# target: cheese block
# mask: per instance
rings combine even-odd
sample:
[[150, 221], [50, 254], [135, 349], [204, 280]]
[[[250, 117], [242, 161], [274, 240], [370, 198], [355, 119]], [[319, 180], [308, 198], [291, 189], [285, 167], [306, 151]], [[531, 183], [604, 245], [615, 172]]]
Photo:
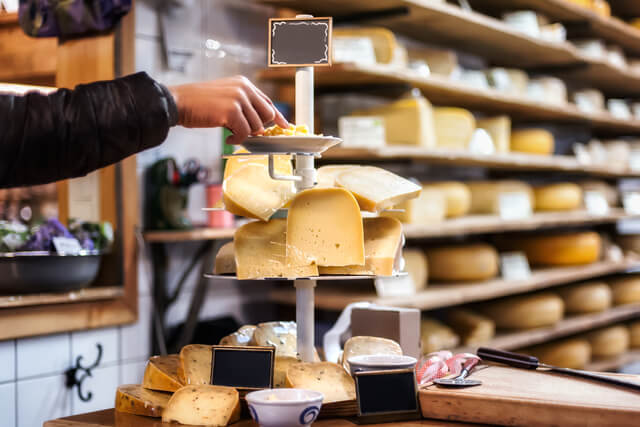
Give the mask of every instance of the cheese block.
[[565, 310], [567, 313], [576, 314], [600, 312], [606, 310], [611, 307], [613, 298], [611, 289], [605, 282], [588, 282], [582, 284], [572, 285], [559, 290], [559, 294], [563, 300], [565, 305]]
[[537, 293], [539, 294], [510, 297], [496, 301], [486, 303], [481, 306], [481, 311], [493, 320], [497, 327], [508, 329], [528, 329], [554, 325], [561, 320], [564, 314], [564, 304], [562, 299], [556, 294], [549, 292]]
[[600, 258], [602, 242], [598, 232], [573, 232], [571, 233], [531, 236], [519, 238], [515, 237], [502, 239], [500, 246], [506, 250], [524, 251], [530, 264], [538, 266], [558, 266], [581, 265], [595, 262]]
[[628, 325], [630, 336], [630, 347], [635, 348], [639, 348], [640, 346], [640, 321], [634, 321]]
[[594, 89], [584, 89], [573, 93], [573, 100], [576, 106], [582, 111], [589, 114], [602, 113], [605, 109], [605, 97], [601, 91]]
[[402, 253], [405, 263], [405, 270], [411, 278], [417, 292], [426, 288], [428, 283], [428, 265], [427, 258], [423, 251], [419, 249], [404, 249]]
[[448, 349], [452, 349], [459, 345], [460, 340], [453, 330], [436, 319], [426, 317], [421, 320], [421, 343], [423, 355], [438, 351]]
[[403, 242], [402, 225], [397, 219], [385, 217], [363, 218], [364, 236], [365, 260], [363, 267], [358, 265], [338, 267], [319, 267], [319, 274], [339, 275], [341, 274], [354, 275], [365, 275], [388, 276], [393, 275], [399, 258], [402, 254], [402, 246]]
[[437, 147], [449, 149], [467, 149], [476, 128], [476, 121], [473, 115], [470, 111], [461, 108], [453, 107], [437, 107], [433, 109], [433, 114]]
[[585, 338], [590, 342], [593, 357], [605, 358], [618, 356], [624, 353], [629, 349], [630, 343], [630, 334], [628, 329], [622, 325], [616, 325], [591, 332], [585, 335]]
[[286, 375], [288, 370], [292, 365], [297, 364], [302, 362], [296, 357], [286, 356], [276, 356], [274, 363], [274, 369], [273, 388], [287, 388], [286, 379]]
[[332, 35], [333, 39], [350, 38], [365, 38], [370, 39], [374, 48], [377, 63], [384, 64], [392, 63], [397, 55], [398, 43], [392, 31], [382, 27], [338, 27], [332, 29]]
[[401, 346], [396, 341], [386, 338], [367, 336], [355, 336], [348, 339], [344, 344], [343, 359], [342, 363], [346, 371], [350, 373], [348, 359], [355, 356], [368, 355], [375, 355], [379, 354], [386, 355], [402, 355], [403, 353]]
[[181, 349], [179, 356], [180, 358], [180, 365], [178, 369], [178, 376], [182, 384], [189, 385], [211, 384], [212, 347], [208, 345], [190, 344]]
[[407, 200], [418, 197], [421, 191], [421, 186], [395, 174], [378, 167], [368, 166], [348, 170], [339, 175], [336, 180], [338, 185], [353, 193], [361, 209], [365, 211], [374, 212], [379, 212], [402, 203]]
[[527, 96], [532, 101], [560, 106], [566, 105], [568, 101], [568, 93], [566, 85], [561, 79], [549, 76], [530, 79], [527, 88]]
[[317, 168], [317, 182], [316, 188], [328, 188], [337, 187], [336, 179], [338, 175], [346, 171], [351, 169], [361, 167], [358, 165], [327, 165]]
[[487, 76], [492, 87], [499, 91], [515, 97], [522, 97], [526, 96], [529, 79], [528, 75], [525, 71], [517, 69], [493, 68], [487, 71]]
[[[286, 262], [293, 265], [332, 266], [365, 265], [363, 223], [358, 203], [350, 191], [340, 188], [315, 188], [299, 192], [291, 203], [286, 223]], [[352, 173], [348, 171], [339, 176]]]
[[253, 340], [253, 336], [257, 326], [251, 325], [245, 325], [235, 332], [229, 335], [222, 338], [219, 343], [221, 345], [244, 346], [251, 345]]
[[447, 77], [451, 77], [455, 73], [458, 68], [458, 57], [455, 51], [448, 49], [443, 49], [427, 47], [423, 46], [417, 47], [410, 46], [408, 49], [409, 60], [412, 64], [418, 62], [426, 63], [431, 74]]
[[590, 192], [597, 192], [601, 194], [605, 199], [610, 207], [618, 206], [619, 202], [619, 196], [616, 187], [610, 185], [605, 182], [601, 181], [583, 181], [578, 183], [582, 189], [583, 193]]
[[180, 360], [179, 355], [170, 355], [166, 356], [152, 356], [147, 363], [144, 374], [142, 387], [151, 390], [173, 392], [180, 388], [185, 384], [179, 379], [178, 372], [180, 365]]
[[322, 393], [324, 397], [323, 404], [334, 402], [347, 401], [356, 399], [355, 383], [352, 377], [347, 373], [343, 367], [337, 364], [329, 362], [315, 362], [313, 363], [300, 363], [291, 365], [287, 371], [286, 380], [287, 387], [314, 390]]
[[467, 185], [461, 182], [449, 181], [439, 182], [428, 184], [430, 185], [423, 184], [423, 188], [435, 188], [444, 192], [447, 206], [446, 216], [450, 218], [466, 215], [469, 211], [471, 206], [471, 193]]
[[[274, 219], [267, 222], [251, 222], [240, 227], [234, 234], [234, 240], [236, 267], [236, 274], [238, 279], [254, 279], [274, 277], [280, 277], [291, 278], [313, 276], [318, 276], [317, 267], [313, 261], [299, 258], [289, 257], [287, 253], [286, 239], [292, 233], [287, 233], [287, 219]], [[289, 221], [292, 216], [290, 210]]]
[[630, 275], [610, 280], [609, 282], [612, 292], [614, 305], [632, 304], [640, 302], [640, 275]]
[[492, 339], [495, 334], [495, 322], [489, 318], [477, 312], [464, 308], [456, 308], [449, 310], [446, 314], [446, 322], [461, 338], [462, 344], [470, 346], [484, 343]]
[[169, 401], [171, 394], [158, 391], [149, 390], [139, 385], [122, 385], [117, 387], [115, 402], [115, 411], [151, 417], [161, 417]]
[[500, 214], [500, 201], [504, 194], [511, 193], [521, 193], [528, 197], [533, 208], [534, 204], [534, 197], [532, 188], [525, 182], [509, 180], [501, 181], [476, 181], [468, 182], [467, 185], [471, 194], [471, 200], [470, 213], [479, 214]]
[[491, 246], [487, 244], [479, 243], [477, 244], [472, 244], [431, 248], [425, 250], [429, 267], [429, 279], [437, 281], [480, 281], [495, 277], [498, 272], [498, 266], [499, 260], [497, 251]]
[[532, 128], [530, 129], [520, 129], [512, 130], [510, 148], [512, 152], [519, 152], [542, 155], [549, 155], [553, 154], [555, 147], [555, 142], [554, 137], [548, 130]]
[[436, 145], [436, 136], [433, 123], [433, 109], [429, 101], [425, 98], [421, 96], [410, 96], [386, 105], [364, 110], [356, 110], [350, 114], [354, 116], [373, 116], [380, 117], [384, 120], [385, 132], [385, 137], [387, 145], [404, 145], [417, 146], [425, 148], [434, 148]]
[[401, 223], [414, 224], [427, 224], [438, 223], [445, 219], [447, 207], [445, 194], [441, 190], [427, 186], [423, 186], [419, 196], [416, 198], [408, 200], [394, 207], [398, 211], [383, 211], [381, 215], [398, 219]]
[[214, 274], [230, 274], [236, 272], [235, 247], [233, 242], [228, 242], [221, 247], [218, 251], [215, 258], [214, 267]]
[[241, 413], [239, 394], [236, 388], [211, 385], [188, 385], [175, 392], [169, 401], [162, 415], [162, 422], [171, 423], [175, 422], [195, 426], [206, 426], [211, 427], [226, 426], [239, 420]]
[[525, 353], [535, 356], [543, 363], [556, 366], [573, 369], [583, 369], [591, 360], [591, 346], [587, 340], [578, 338], [573, 338], [533, 347], [525, 351]]
[[276, 346], [276, 357], [297, 357], [297, 330], [295, 322], [287, 321], [272, 321], [258, 324], [253, 334], [253, 339], [250, 345], [263, 346]]
[[582, 189], [577, 184], [571, 183], [555, 183], [534, 188], [535, 206], [535, 210], [542, 211], [566, 211], [579, 209], [582, 205], [583, 198]]
[[477, 127], [486, 130], [492, 138], [496, 153], [506, 153], [510, 151], [511, 129], [511, 119], [505, 115], [495, 117], [487, 118], [477, 120]]

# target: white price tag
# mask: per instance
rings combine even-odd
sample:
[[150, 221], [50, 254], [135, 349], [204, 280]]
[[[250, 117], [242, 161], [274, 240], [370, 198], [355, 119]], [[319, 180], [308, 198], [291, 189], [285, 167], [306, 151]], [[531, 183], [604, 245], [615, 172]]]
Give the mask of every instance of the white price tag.
[[333, 61], [337, 63], [355, 63], [361, 65], [376, 65], [376, 59], [374, 47], [371, 39], [367, 37], [333, 37], [332, 41], [333, 49]]
[[631, 215], [640, 215], [640, 193], [634, 192], [624, 193], [623, 198], [623, 206], [626, 214]]
[[501, 218], [507, 220], [515, 220], [529, 218], [532, 214], [532, 210], [531, 201], [528, 194], [523, 192], [507, 192], [499, 194], [499, 213]]
[[409, 296], [416, 294], [414, 282], [408, 274], [407, 274], [401, 276], [377, 277], [374, 281], [377, 294], [380, 297], [386, 297]]
[[635, 150], [631, 150], [629, 158], [629, 167], [632, 172], [640, 172], [640, 150], [634, 149]]
[[508, 253], [504, 253], [500, 255], [501, 269], [503, 279], [508, 280], [525, 280], [531, 277], [531, 271], [525, 254], [521, 252], [510, 252]]
[[382, 117], [370, 116], [372, 117], [345, 116], [339, 118], [338, 122], [339, 136], [343, 141], [341, 145], [344, 148], [379, 148], [384, 146], [386, 137], [384, 120]]
[[587, 211], [590, 215], [599, 216], [607, 215], [609, 212], [609, 207], [608, 203], [606, 199], [602, 193], [598, 191], [585, 191], [584, 198], [585, 204]]
[[78, 254], [83, 250], [78, 240], [74, 238], [60, 237], [54, 237], [52, 240], [57, 253], [59, 254], [74, 255]]

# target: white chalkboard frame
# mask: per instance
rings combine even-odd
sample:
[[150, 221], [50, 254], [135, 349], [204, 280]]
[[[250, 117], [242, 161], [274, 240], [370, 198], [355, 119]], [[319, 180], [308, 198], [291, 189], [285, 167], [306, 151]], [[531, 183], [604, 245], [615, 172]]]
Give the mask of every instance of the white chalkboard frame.
[[[267, 63], [268, 67], [305, 67], [309, 66], [316, 67], [326, 67], [332, 65], [332, 24], [333, 17], [312, 17], [310, 18], [270, 18], [268, 24], [268, 58]], [[328, 38], [327, 63], [296, 63], [288, 64], [290, 63], [282, 64], [272, 63], [272, 23], [276, 21], [328, 21]]]

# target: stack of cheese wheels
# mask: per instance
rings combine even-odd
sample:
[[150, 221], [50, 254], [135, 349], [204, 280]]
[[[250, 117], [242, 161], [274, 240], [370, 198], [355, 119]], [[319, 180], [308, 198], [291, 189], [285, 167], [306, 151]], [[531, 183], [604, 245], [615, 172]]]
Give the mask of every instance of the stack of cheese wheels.
[[471, 193], [467, 185], [461, 182], [451, 181], [446, 181], [426, 184], [428, 183], [423, 184], [423, 190], [431, 188], [439, 190], [444, 193], [446, 204], [446, 217], [451, 218], [465, 215], [469, 212], [471, 205]]
[[529, 348], [522, 352], [535, 356], [543, 363], [556, 366], [574, 369], [583, 369], [591, 360], [591, 346], [586, 339], [573, 338], [562, 340]]
[[609, 283], [610, 284], [613, 296], [613, 301], [614, 305], [618, 305], [638, 303], [640, 302], [640, 275], [634, 274], [629, 275], [616, 278], [610, 280]]
[[498, 254], [494, 247], [487, 244], [478, 243], [464, 245], [448, 246], [429, 248], [425, 250], [429, 267], [429, 275], [430, 279], [438, 281], [480, 281], [489, 279], [495, 277], [498, 272]]
[[515, 193], [523, 194], [530, 202], [532, 208], [534, 205], [534, 197], [532, 187], [525, 182], [508, 180], [502, 181], [475, 181], [466, 183], [471, 193], [471, 202], [470, 213], [477, 214], [500, 214], [500, 201], [502, 197]]
[[522, 129], [512, 130], [511, 139], [510, 150], [514, 152], [519, 152], [542, 155], [550, 155], [554, 153], [555, 145], [554, 137], [548, 130], [537, 128], [532, 128], [528, 129]]
[[480, 308], [483, 313], [494, 321], [497, 327], [508, 329], [528, 329], [553, 325], [562, 319], [564, 312], [564, 305], [563, 301], [557, 294], [550, 292], [544, 292], [535, 294], [510, 297], [482, 304]]
[[582, 206], [583, 198], [582, 189], [577, 184], [571, 183], [556, 183], [537, 187], [534, 189], [535, 203], [535, 210], [542, 211], [565, 211], [578, 209]]
[[495, 334], [495, 322], [488, 317], [474, 311], [464, 308], [456, 308], [446, 312], [446, 323], [460, 336], [461, 340], [464, 345], [475, 345], [487, 342], [493, 338]]
[[602, 242], [599, 234], [595, 232], [571, 232], [571, 233], [540, 235], [499, 239], [499, 246], [505, 250], [521, 251], [525, 253], [530, 264], [538, 266], [564, 266], [589, 264], [595, 262], [600, 258]]
[[560, 289], [558, 292], [564, 302], [566, 312], [572, 314], [576, 314], [600, 312], [606, 310], [611, 307], [613, 298], [611, 289], [605, 282], [588, 282], [585, 283], [573, 285]]
[[622, 325], [615, 325], [587, 333], [584, 336], [589, 342], [591, 346], [592, 357], [603, 358], [619, 356], [624, 353], [629, 349], [630, 343], [630, 334], [628, 328]]
[[422, 351], [425, 355], [436, 351], [455, 348], [460, 342], [458, 335], [449, 327], [438, 320], [430, 317], [424, 317], [421, 322], [421, 341]]
[[640, 348], [640, 320], [639, 320], [632, 322], [628, 325], [630, 336], [630, 347], [635, 348]]
[[423, 251], [419, 249], [410, 249], [403, 249], [403, 256], [405, 263], [405, 270], [409, 275], [414, 284], [416, 291], [422, 290], [427, 287], [428, 281], [428, 263], [427, 258]]

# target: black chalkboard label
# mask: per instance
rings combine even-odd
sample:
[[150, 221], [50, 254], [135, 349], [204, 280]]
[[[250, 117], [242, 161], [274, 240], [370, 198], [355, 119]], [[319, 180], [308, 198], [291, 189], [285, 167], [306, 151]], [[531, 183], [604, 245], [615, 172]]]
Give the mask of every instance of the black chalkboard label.
[[273, 370], [275, 358], [275, 347], [243, 346], [219, 346], [212, 346], [212, 355], [211, 384], [216, 385], [229, 386], [247, 390], [255, 390], [268, 388], [272, 388], [273, 382]]
[[268, 54], [268, 67], [311, 66], [331, 66], [331, 56], [332, 52], [331, 45], [332, 18], [328, 17], [320, 18], [273, 18], [269, 20]]
[[393, 419], [393, 415], [417, 414], [419, 408], [417, 398], [417, 390], [415, 373], [414, 369], [391, 370], [356, 372], [355, 377], [359, 417], [378, 416], [387, 416], [387, 419]]

